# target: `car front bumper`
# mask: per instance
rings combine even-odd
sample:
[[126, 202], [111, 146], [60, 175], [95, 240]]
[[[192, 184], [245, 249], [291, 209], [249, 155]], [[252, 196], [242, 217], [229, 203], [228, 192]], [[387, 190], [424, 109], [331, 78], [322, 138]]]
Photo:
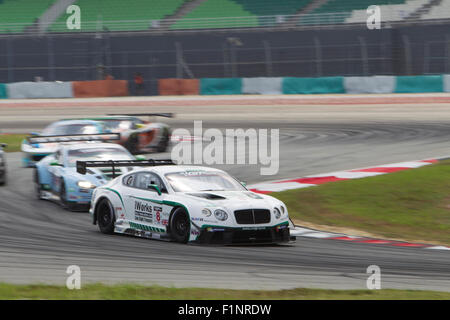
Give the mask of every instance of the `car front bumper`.
[[196, 240], [196, 242], [206, 244], [261, 244], [284, 243], [295, 241], [295, 237], [290, 236], [289, 226], [288, 224], [271, 227], [259, 227], [237, 228], [215, 227], [210, 227], [202, 228], [199, 235]]

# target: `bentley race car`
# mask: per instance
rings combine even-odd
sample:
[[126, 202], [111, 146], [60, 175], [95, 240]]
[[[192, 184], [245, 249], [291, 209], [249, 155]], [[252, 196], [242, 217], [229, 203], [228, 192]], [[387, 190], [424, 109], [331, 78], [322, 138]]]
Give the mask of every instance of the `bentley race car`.
[[3, 147], [4, 149], [7, 145], [3, 143], [0, 143], [0, 185], [2, 185], [6, 184], [6, 162], [4, 154]]
[[[114, 135], [119, 139], [119, 134], [106, 134], [103, 135], [69, 136], [30, 138], [45, 143], [44, 139], [48, 139], [59, 142], [59, 145], [54, 153], [37, 162], [34, 174], [34, 178], [36, 194], [38, 199], [54, 200], [59, 201], [66, 209], [88, 211], [93, 189], [106, 183], [111, 179], [112, 174], [110, 168], [96, 168], [90, 169], [84, 176], [76, 172], [76, 161], [81, 159], [84, 160], [135, 160], [135, 157], [128, 152], [125, 148], [117, 144], [96, 142], [92, 143], [71, 143], [65, 144], [61, 142], [69, 138], [80, 141], [91, 141], [96, 138], [103, 138], [109, 140], [113, 140]], [[117, 171], [124, 173], [133, 169], [131, 167], [122, 169], [125, 171]]]
[[85, 118], [85, 120], [95, 120], [103, 123], [106, 132], [120, 133], [122, 138], [118, 142], [126, 148], [133, 154], [155, 152], [165, 152], [169, 145], [170, 141], [170, 129], [168, 125], [163, 123], [158, 122], [144, 121], [137, 117], [141, 116], [156, 117], [158, 116], [170, 118], [174, 117], [172, 113], [139, 113], [135, 114], [111, 114], [105, 117], [89, 118]]
[[[53, 123], [48, 126], [40, 133], [31, 132], [31, 137], [50, 136], [72, 135], [89, 134], [99, 134], [105, 132], [105, 130], [102, 123], [100, 122], [89, 120], [62, 120]], [[30, 143], [30, 139], [26, 139], [22, 141], [21, 149], [23, 153], [22, 161], [24, 167], [33, 167], [36, 163], [46, 156], [55, 152], [58, 146], [58, 142], [56, 140], [52, 142], [46, 141], [46, 143], [40, 143], [38, 142]]]
[[182, 243], [192, 242], [233, 244], [238, 243], [280, 243], [292, 241], [289, 231], [289, 218], [286, 206], [280, 201], [270, 196], [257, 194], [247, 190], [242, 184], [222, 170], [197, 166], [178, 166], [173, 164], [171, 160], [148, 160], [144, 161], [77, 161], [77, 172], [86, 175], [92, 168], [109, 166], [114, 171], [120, 168], [138, 166], [143, 168], [126, 173], [116, 171], [122, 175], [93, 190], [90, 211], [94, 224], [97, 224], [102, 233], [110, 234], [115, 232], [156, 239], [169, 240]]

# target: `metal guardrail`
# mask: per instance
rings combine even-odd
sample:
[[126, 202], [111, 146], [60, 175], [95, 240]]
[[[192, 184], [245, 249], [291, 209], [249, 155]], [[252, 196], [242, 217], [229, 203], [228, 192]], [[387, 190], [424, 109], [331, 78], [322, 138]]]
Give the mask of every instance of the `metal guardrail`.
[[[336, 13], [327, 13], [295, 15], [244, 16], [237, 17], [203, 18], [187, 19], [139, 20], [131, 20], [105, 21], [101, 20], [93, 21], [81, 21], [81, 29], [70, 30], [64, 22], [49, 23], [36, 21], [32, 24], [28, 23], [0, 23], [0, 33], [34, 33], [57, 32], [68, 32], [72, 33], [112, 31], [113, 32], [134, 31], [157, 32], [180, 31], [192, 31], [218, 29], [239, 29], [270, 28], [281, 29], [310, 28], [328, 26], [358, 25], [365, 24], [365, 21], [347, 24], [346, 19], [351, 17], [352, 12], [338, 12]], [[393, 21], [388, 19], [381, 22], [385, 24], [420, 23], [427, 24], [440, 21], [432, 20], [412, 20], [410, 19]]]

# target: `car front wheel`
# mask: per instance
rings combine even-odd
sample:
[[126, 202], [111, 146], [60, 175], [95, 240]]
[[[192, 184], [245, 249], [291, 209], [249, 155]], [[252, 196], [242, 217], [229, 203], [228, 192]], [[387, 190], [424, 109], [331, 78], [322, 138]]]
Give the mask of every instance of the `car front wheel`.
[[190, 222], [189, 218], [187, 214], [183, 208], [177, 208], [173, 213], [170, 222], [170, 235], [172, 239], [176, 242], [183, 243], [187, 243], [189, 239], [190, 233]]
[[97, 216], [97, 223], [101, 232], [105, 234], [110, 234], [114, 233], [115, 217], [114, 211], [112, 206], [108, 199], [104, 199], [98, 204], [96, 212]]

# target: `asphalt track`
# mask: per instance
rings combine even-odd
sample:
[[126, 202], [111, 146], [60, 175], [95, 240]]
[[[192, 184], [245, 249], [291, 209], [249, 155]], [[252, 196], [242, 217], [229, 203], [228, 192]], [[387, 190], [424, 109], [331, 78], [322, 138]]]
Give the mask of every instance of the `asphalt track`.
[[[8, 154], [9, 184], [0, 189], [0, 282], [65, 284], [67, 266], [80, 265], [84, 283], [88, 282], [157, 284], [178, 287], [210, 287], [252, 289], [270, 289], [304, 287], [348, 289], [366, 289], [366, 267], [375, 264], [382, 269], [382, 288], [424, 289], [450, 291], [450, 252], [426, 249], [393, 247], [300, 237], [293, 245], [271, 246], [237, 246], [233, 247], [182, 245], [117, 235], [104, 236], [91, 224], [88, 214], [64, 211], [57, 204], [33, 199], [32, 170], [20, 168], [20, 153]], [[192, 128], [192, 120], [204, 120], [204, 127], [231, 128], [280, 128], [280, 170], [276, 176], [260, 176], [258, 166], [235, 165], [222, 167], [240, 179], [250, 183], [417, 159], [429, 158], [450, 154], [450, 105], [441, 103], [428, 105], [326, 106], [251, 107], [233, 106], [201, 107], [154, 107], [151, 111], [175, 111], [178, 117], [170, 121], [173, 127]], [[84, 108], [64, 107], [60, 109], [36, 110], [30, 107], [5, 108], [0, 105], [0, 127], [3, 132], [21, 132], [40, 129], [55, 118], [85, 115], [98, 115], [119, 110], [119, 106], [111, 108], [97, 107]], [[150, 111], [145, 106], [129, 107], [128, 112]]]

